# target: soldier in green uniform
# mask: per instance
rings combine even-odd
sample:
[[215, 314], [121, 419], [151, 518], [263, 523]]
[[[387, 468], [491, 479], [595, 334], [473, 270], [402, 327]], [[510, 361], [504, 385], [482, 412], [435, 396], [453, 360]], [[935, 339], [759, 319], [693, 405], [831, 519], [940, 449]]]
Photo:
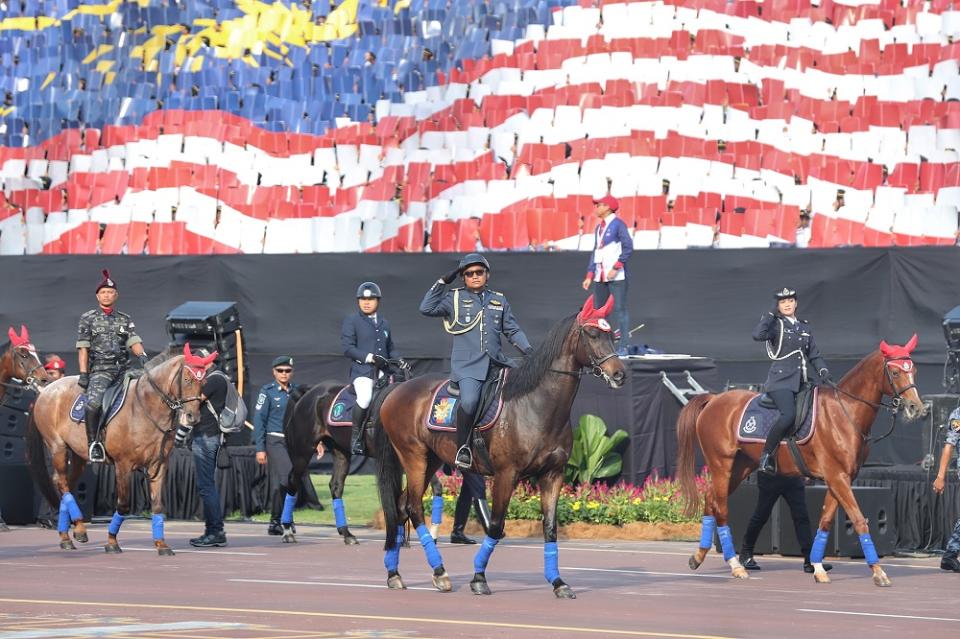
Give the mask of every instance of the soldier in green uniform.
[[90, 443], [88, 454], [90, 462], [102, 462], [106, 459], [104, 447], [99, 440], [99, 427], [104, 391], [125, 373], [129, 366], [128, 349], [144, 363], [146, 358], [141, 338], [135, 333], [135, 326], [130, 316], [115, 309], [114, 305], [118, 297], [117, 286], [107, 270], [103, 270], [103, 278], [96, 289], [97, 307], [83, 314], [80, 318], [76, 346], [78, 350], [79, 386], [86, 390], [85, 421], [87, 436]]

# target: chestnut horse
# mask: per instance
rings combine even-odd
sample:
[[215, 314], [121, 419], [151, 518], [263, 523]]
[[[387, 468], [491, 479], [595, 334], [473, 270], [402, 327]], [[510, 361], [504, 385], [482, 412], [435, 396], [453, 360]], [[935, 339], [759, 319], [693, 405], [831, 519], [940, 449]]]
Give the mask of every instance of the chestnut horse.
[[[284, 428], [285, 440], [292, 464], [285, 488], [286, 494], [281, 522], [283, 529], [282, 542], [287, 543], [296, 542], [292, 524], [292, 514], [299, 488], [318, 444], [322, 441], [327, 449], [333, 453], [333, 466], [329, 484], [337, 530], [347, 546], [359, 543], [349, 529], [342, 496], [352, 457], [351, 446], [351, 427], [331, 426], [327, 421], [332, 403], [344, 385], [341, 381], [324, 381], [308, 389], [295, 401], [288, 402], [284, 418]], [[434, 496], [431, 533], [435, 539], [442, 512], [442, 485], [434, 476], [430, 483]], [[373, 432], [367, 429], [364, 434], [367, 451], [374, 451]]]
[[[105, 429], [104, 444], [108, 457], [116, 466], [117, 507], [108, 529], [108, 541], [104, 549], [109, 553], [121, 553], [117, 535], [130, 506], [130, 475], [135, 469], [145, 468], [149, 476], [154, 544], [160, 555], [174, 555], [165, 541], [162, 491], [167, 461], [177, 424], [190, 425], [199, 422], [200, 398], [206, 360], [191, 354], [186, 344], [183, 355], [161, 355], [148, 363], [143, 374], [130, 382], [125, 403]], [[60, 504], [58, 527], [61, 549], [72, 550], [76, 548], [69, 537], [70, 523], [74, 525], [74, 538], [83, 544], [89, 540], [81, 511], [70, 491], [82, 472], [88, 457], [88, 443], [84, 426], [72, 420], [70, 414], [72, 404], [81, 392], [76, 375], [59, 379], [45, 387], [38, 397], [28, 426], [27, 439], [31, 470], [37, 484], [50, 504]], [[44, 446], [52, 457], [53, 477], [47, 473], [44, 458]]]
[[[571, 588], [561, 580], [558, 566], [556, 506], [572, 444], [570, 413], [584, 367], [605, 380], [611, 388], [621, 387], [626, 372], [614, 349], [609, 325], [603, 317], [612, 309], [612, 296], [602, 309], [594, 309], [592, 295], [577, 316], [568, 316], [553, 327], [542, 344], [518, 368], [511, 371], [504, 385], [502, 410], [496, 423], [483, 434], [492, 468], [480, 467], [479, 471], [493, 476], [493, 509], [488, 532], [475, 557], [471, 590], [476, 594], [491, 594], [484, 574], [491, 554], [503, 535], [507, 507], [519, 480], [526, 478], [538, 478], [541, 490], [544, 544], [544, 574], [558, 598], [576, 598]], [[425, 375], [397, 385], [381, 406], [378, 420], [383, 426], [376, 431], [378, 462], [378, 487], [386, 521], [385, 565], [390, 589], [406, 588], [398, 572], [399, 548], [404, 536], [403, 524], [410, 519], [433, 571], [433, 585], [442, 592], [451, 591], [452, 585], [434, 541], [424, 523], [422, 498], [427, 482], [443, 462], [453, 465], [456, 449], [455, 433], [429, 431], [425, 425], [435, 389], [446, 380], [442, 375]], [[404, 472], [407, 479], [406, 489], [401, 491]]]
[[38, 356], [36, 348], [31, 342], [27, 328], [22, 324], [19, 336], [13, 327], [9, 327], [8, 334], [10, 341], [10, 346], [0, 358], [0, 401], [4, 398], [6, 391], [11, 379], [21, 380], [26, 386], [36, 392], [40, 391], [49, 381], [47, 374]]
[[[815, 569], [814, 578], [817, 583], [829, 583], [830, 579], [821, 564], [838, 502], [852, 522], [877, 586], [888, 586], [892, 583], [880, 565], [867, 523], [856, 501], [851, 484], [868, 455], [870, 430], [879, 408], [887, 407], [895, 414], [901, 407], [908, 422], [922, 416], [925, 411], [915, 383], [915, 366], [909, 357], [918, 342], [915, 334], [905, 346], [890, 345], [882, 341], [878, 350], [866, 356], [831, 389], [821, 387], [817, 401], [817, 424], [811, 440], [800, 447], [803, 461], [810, 473], [825, 480], [828, 489], [810, 559]], [[689, 517], [697, 513], [700, 505], [695, 482], [695, 438], [699, 443], [710, 472], [710, 482], [703, 506], [702, 532], [699, 549], [689, 560], [690, 569], [699, 568], [713, 542], [714, 530], [719, 534], [724, 558], [731, 568], [734, 577], [744, 579], [749, 576], [738, 560], [728, 524], [728, 497], [757, 466], [762, 443], [738, 443], [738, 422], [746, 404], [756, 395], [740, 389], [722, 393], [696, 396], [683, 409], [678, 418], [678, 474]], [[796, 476], [803, 474], [782, 443], [777, 460], [781, 474]], [[883, 395], [893, 397], [891, 404], [882, 404]]]

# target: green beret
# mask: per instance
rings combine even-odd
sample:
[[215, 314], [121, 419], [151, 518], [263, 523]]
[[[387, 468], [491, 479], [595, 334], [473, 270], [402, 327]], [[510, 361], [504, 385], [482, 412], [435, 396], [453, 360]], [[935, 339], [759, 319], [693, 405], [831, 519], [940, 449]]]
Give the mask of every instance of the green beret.
[[293, 360], [292, 356], [283, 355], [275, 358], [272, 363], [272, 367], [275, 368], [279, 366], [286, 366], [293, 367]]

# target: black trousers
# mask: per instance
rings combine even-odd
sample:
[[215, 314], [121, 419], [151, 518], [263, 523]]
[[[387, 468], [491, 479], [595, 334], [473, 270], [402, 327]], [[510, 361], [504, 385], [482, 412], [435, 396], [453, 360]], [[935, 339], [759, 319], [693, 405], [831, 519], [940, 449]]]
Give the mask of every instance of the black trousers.
[[476, 499], [486, 499], [486, 484], [483, 476], [469, 471], [461, 471], [463, 479], [461, 490], [458, 496], [455, 508], [454, 527], [462, 527], [466, 524], [473, 501]]
[[756, 542], [761, 530], [768, 520], [777, 501], [781, 496], [787, 502], [793, 522], [797, 540], [805, 560], [809, 560], [813, 539], [805, 498], [805, 484], [802, 477], [773, 476], [757, 473], [759, 493], [757, 504], [745, 532], [741, 549], [742, 555], [752, 555]]
[[285, 439], [267, 434], [266, 442], [267, 463], [270, 485], [275, 487], [271, 502], [271, 519], [279, 521], [281, 516], [286, 492], [284, 487], [288, 480], [292, 465], [286, 445]]
[[773, 453], [780, 442], [794, 423], [796, 416], [796, 394], [789, 390], [774, 390], [767, 393], [775, 403], [780, 413], [780, 415], [772, 427], [766, 439], [763, 451], [765, 453]]

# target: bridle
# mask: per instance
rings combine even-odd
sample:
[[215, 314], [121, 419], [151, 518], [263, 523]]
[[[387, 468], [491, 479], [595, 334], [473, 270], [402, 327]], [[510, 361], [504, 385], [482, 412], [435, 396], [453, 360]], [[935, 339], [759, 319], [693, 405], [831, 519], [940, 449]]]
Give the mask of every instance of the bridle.
[[911, 361], [909, 356], [902, 356], [898, 357], [884, 357], [883, 367], [887, 381], [893, 392], [889, 403], [884, 402], [882, 397], [879, 403], [870, 401], [841, 389], [837, 383], [831, 381], [829, 385], [833, 388], [838, 402], [845, 416], [850, 424], [856, 426], [839, 397], [841, 393], [846, 396], [865, 404], [875, 409], [886, 408], [890, 413], [891, 418], [890, 427], [885, 434], [876, 438], [872, 438], [860, 432], [861, 436], [865, 442], [878, 442], [888, 437], [893, 433], [896, 423], [896, 417], [903, 404], [903, 395], [911, 389], [915, 389], [919, 394], [919, 389], [914, 382], [900, 389], [894, 382], [890, 369], [891, 362], [906, 361]]
[[11, 357], [15, 356], [20, 358], [24, 362], [30, 358], [30, 355], [33, 355], [33, 360], [37, 363], [27, 371], [27, 364], [21, 363], [26, 373], [23, 383], [35, 392], [39, 393], [42, 388], [39, 384], [37, 378], [34, 374], [38, 369], [42, 371], [43, 367], [36, 355], [35, 350], [31, 350], [28, 346], [22, 345], [13, 348]]
[[[199, 402], [201, 399], [200, 395], [189, 397], [183, 397], [183, 373], [185, 366], [182, 362], [177, 372], [178, 384], [178, 397], [173, 397], [167, 394], [155, 381], [146, 367], [144, 367], [144, 375], [153, 390], [159, 395], [161, 399], [168, 408], [170, 412], [170, 424], [169, 428], [165, 428], [151, 418], [150, 419], [153, 424], [157, 429], [166, 434], [171, 432], [175, 429], [176, 425], [177, 416], [186, 404], [195, 401]], [[140, 399], [141, 406], [145, 408], [142, 403], [142, 399]]]
[[[598, 359], [593, 356], [593, 354], [589, 354], [589, 365], [582, 365], [577, 371], [570, 371], [548, 368], [550, 372], [571, 376], [580, 379], [584, 373], [584, 369], [589, 367], [592, 375], [601, 379], [609, 379], [609, 376], [602, 370], [602, 364], [611, 359], [617, 357], [616, 351], [612, 351], [608, 354]], [[577, 339], [574, 351], [579, 352], [581, 339], [585, 331], [586, 325], [578, 324]]]

